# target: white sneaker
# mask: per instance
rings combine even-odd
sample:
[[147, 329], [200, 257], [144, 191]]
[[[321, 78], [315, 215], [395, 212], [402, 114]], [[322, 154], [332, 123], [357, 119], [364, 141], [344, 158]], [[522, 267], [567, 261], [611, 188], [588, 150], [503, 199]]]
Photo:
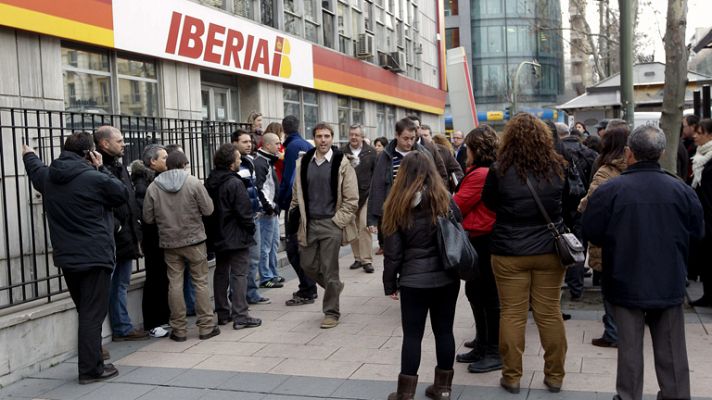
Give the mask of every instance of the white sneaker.
[[161, 327], [157, 327], [152, 329], [149, 331], [150, 336], [156, 338], [160, 338], [165, 337], [169, 335], [168, 331]]

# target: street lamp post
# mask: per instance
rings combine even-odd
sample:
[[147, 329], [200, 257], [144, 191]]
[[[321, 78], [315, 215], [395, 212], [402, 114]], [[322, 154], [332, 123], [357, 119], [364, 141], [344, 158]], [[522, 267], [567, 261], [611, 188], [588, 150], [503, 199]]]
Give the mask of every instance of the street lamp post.
[[521, 71], [523, 66], [530, 65], [534, 68], [535, 72], [541, 69], [541, 65], [535, 60], [531, 61], [524, 61], [519, 64], [516, 71], [513, 79], [512, 98], [512, 103], [510, 109], [510, 119], [516, 114], [517, 110], [517, 99], [518, 91], [519, 75]]

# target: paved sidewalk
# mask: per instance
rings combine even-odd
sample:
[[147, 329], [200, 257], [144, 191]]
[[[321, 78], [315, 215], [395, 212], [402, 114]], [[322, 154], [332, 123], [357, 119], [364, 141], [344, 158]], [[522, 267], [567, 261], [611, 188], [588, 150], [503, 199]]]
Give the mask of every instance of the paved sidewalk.
[[[381, 283], [382, 257], [376, 257], [374, 275], [347, 269], [354, 259], [344, 247], [340, 264], [345, 288], [341, 298], [342, 319], [338, 327], [328, 330], [318, 328], [322, 318], [320, 298], [315, 304], [288, 308], [283, 304], [297, 287], [296, 279], [289, 280], [284, 288], [264, 291], [273, 304], [251, 306], [251, 314], [264, 320], [260, 328], [236, 331], [226, 324], [219, 336], [206, 341], [199, 341], [194, 327], [185, 343], [176, 343], [166, 338], [132, 343], [111, 343], [107, 346], [120, 373], [118, 377], [104, 383], [79, 386], [76, 381], [76, 357], [1, 390], [0, 398], [71, 399], [229, 399], [233, 400], [362, 399], [385, 399], [394, 388], [399, 369], [399, 355], [402, 336], [398, 303], [384, 296]], [[529, 320], [520, 395], [510, 395], [498, 387], [500, 371], [484, 374], [469, 374], [465, 364], [456, 364], [453, 399], [610, 399], [615, 386], [615, 349], [596, 348], [589, 341], [601, 334], [600, 292], [586, 291], [584, 302], [570, 303], [564, 300], [564, 309], [574, 317], [566, 323], [568, 342], [567, 373], [561, 394], [551, 394], [543, 387], [543, 353], [533, 320]], [[712, 309], [686, 309], [687, 344], [690, 362], [692, 388], [694, 399], [712, 398]], [[464, 351], [462, 343], [474, 335], [474, 321], [462, 287], [454, 327], [459, 352]], [[418, 399], [424, 399], [424, 388], [432, 381], [435, 362], [433, 334], [425, 330]], [[657, 389], [649, 337], [646, 337], [645, 398], [654, 399]], [[699, 283], [693, 283], [691, 291], [700, 292]]]

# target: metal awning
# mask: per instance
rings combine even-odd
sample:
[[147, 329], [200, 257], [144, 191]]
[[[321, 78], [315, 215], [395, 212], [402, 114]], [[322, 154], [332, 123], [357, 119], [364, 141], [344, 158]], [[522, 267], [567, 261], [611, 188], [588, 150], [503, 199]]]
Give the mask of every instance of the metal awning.
[[614, 106], [619, 106], [621, 102], [620, 99], [620, 94], [618, 90], [614, 92], [601, 92], [593, 93], [587, 92], [575, 98], [564, 104], [558, 106], [557, 108], [561, 110], [587, 108], [604, 108]]

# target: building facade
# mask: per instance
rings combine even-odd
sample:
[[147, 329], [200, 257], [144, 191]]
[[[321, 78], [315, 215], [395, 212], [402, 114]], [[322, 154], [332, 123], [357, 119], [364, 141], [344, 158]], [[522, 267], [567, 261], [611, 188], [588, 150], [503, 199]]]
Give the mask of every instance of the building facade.
[[[446, 48], [464, 46], [471, 60], [474, 91], [480, 121], [495, 122], [507, 117], [505, 112], [512, 103], [516, 85], [518, 109], [536, 112], [543, 116], [556, 119], [553, 107], [557, 102], [557, 98], [564, 90], [563, 49], [561, 23], [561, 9], [559, 0], [445, 0]], [[536, 71], [531, 67], [524, 67], [515, 82], [516, 71], [520, 63], [534, 61], [542, 66]]]
[[362, 124], [368, 137], [392, 136], [395, 121], [407, 113], [415, 113], [437, 130], [441, 128], [445, 98], [443, 64], [438, 38], [438, 4], [432, 0], [170, 0], [65, 0], [49, 2], [12, 0], [0, 0], [0, 74], [0, 107], [17, 107], [128, 115], [244, 122], [252, 111], [262, 112], [266, 124], [292, 114], [299, 116], [305, 133], [320, 120], [335, 125], [338, 141], [345, 142], [350, 124]]

